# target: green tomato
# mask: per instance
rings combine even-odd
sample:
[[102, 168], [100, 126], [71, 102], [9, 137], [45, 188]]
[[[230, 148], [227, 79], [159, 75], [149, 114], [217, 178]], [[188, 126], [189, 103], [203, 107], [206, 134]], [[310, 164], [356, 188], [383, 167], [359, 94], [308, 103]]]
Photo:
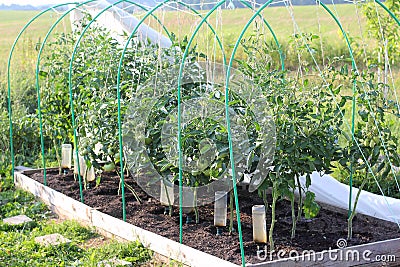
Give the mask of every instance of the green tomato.
[[145, 144], [147, 145], [151, 144], [153, 140], [151, 140], [153, 139], [148, 137], [146, 138], [145, 139]]
[[103, 166], [103, 170], [109, 172], [115, 170], [115, 166], [116, 167], [114, 163], [110, 162], [112, 163], [106, 164]]

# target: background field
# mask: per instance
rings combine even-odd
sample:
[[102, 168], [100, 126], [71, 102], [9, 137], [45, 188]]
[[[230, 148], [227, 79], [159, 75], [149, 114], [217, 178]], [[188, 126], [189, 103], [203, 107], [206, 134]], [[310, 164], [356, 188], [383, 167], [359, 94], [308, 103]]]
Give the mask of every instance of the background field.
[[[38, 11], [0, 11], [0, 73], [3, 74], [6, 70], [6, 65], [10, 49], [15, 39], [22, 28], [26, 23], [38, 13]], [[36, 46], [45, 35], [52, 24], [58, 17], [53, 12], [49, 12], [49, 14], [45, 14], [36, 21], [30, 25], [26, 32], [22, 35], [21, 42], [18, 43], [17, 50], [15, 53], [15, 58], [19, 58], [23, 57], [27, 60], [34, 56], [34, 50]], [[69, 18], [66, 18], [65, 22], [61, 24], [58, 30], [70, 30]], [[23, 65], [18, 67], [24, 67]]]
[[[322, 7], [314, 6], [294, 6], [293, 9], [284, 7], [268, 7], [262, 14], [271, 26], [275, 33], [279, 42], [285, 47], [290, 41], [290, 37], [295, 33], [312, 33], [321, 37], [320, 45], [328, 57], [334, 55], [348, 54], [344, 38], [333, 20]], [[229, 56], [232, 47], [244, 26], [253, 13], [248, 9], [235, 9], [217, 12], [209, 18], [209, 22], [216, 30], [224, 44], [224, 48]], [[0, 74], [4, 73], [9, 50], [16, 36], [24, 24], [38, 12], [34, 11], [0, 11], [0, 68]], [[355, 5], [328, 5], [331, 10], [338, 16], [346, 32], [360, 43], [370, 48], [373, 44], [366, 31], [365, 19], [360, 8]], [[20, 42], [19, 50], [15, 52], [15, 58], [24, 57], [23, 66], [27, 64], [26, 60], [33, 56], [31, 52], [44, 36], [51, 24], [57, 18], [57, 14], [50, 12], [31, 25], [26, 32]], [[168, 30], [176, 34], [179, 38], [192, 33], [196, 25], [200, 21], [199, 17], [189, 12], [168, 11], [156, 14], [165, 25]], [[211, 51], [215, 46], [214, 38], [210, 30], [204, 26], [196, 40], [202, 50]], [[258, 33], [264, 35], [264, 39], [271, 40], [271, 34], [264, 26], [260, 26]], [[248, 37], [255, 29], [257, 25], [263, 25], [258, 18], [250, 27], [245, 36]], [[57, 31], [70, 31], [69, 21], [67, 17]], [[155, 21], [148, 20], [149, 25], [163, 31]], [[220, 51], [216, 57], [221, 60]], [[199, 11], [203, 16], [208, 12]], [[291, 59], [287, 58], [290, 64]]]
[[[349, 57], [349, 52], [344, 39], [338, 27], [326, 11], [319, 6], [276, 7], [272, 6], [265, 9], [262, 14], [271, 26], [283, 48], [286, 55], [285, 64], [288, 69], [295, 70], [298, 64], [297, 53], [292, 41], [292, 36], [296, 33], [311, 33], [321, 37], [313, 43], [317, 52], [313, 55], [322, 63], [326, 64], [329, 60], [337, 56]], [[48, 12], [33, 23], [29, 27], [20, 40], [14, 53], [12, 64], [13, 91], [17, 95], [25, 95], [26, 89], [20, 86], [28, 86], [34, 78], [34, 71], [38, 46], [51, 25], [60, 16], [54, 12]], [[20, 30], [38, 11], [0, 11], [0, 99], [4, 100], [7, 60], [10, 48]], [[244, 26], [252, 15], [252, 11], [249, 9], [219, 10], [209, 17], [209, 22], [215, 29], [223, 43], [225, 52], [229, 60], [232, 48]], [[356, 43], [367, 49], [372, 49], [376, 44], [368, 33], [362, 7], [351, 4], [345, 5], [327, 5], [338, 18], [349, 36]], [[200, 21], [199, 17], [188, 11], [167, 11], [156, 13], [169, 31], [175, 33], [180, 40], [186, 35], [191, 36], [196, 25]], [[195, 41], [201, 50], [209, 55], [214, 53], [218, 61], [222, 61], [221, 52], [216, 44], [214, 34], [204, 25]], [[245, 36], [246, 39], [258, 28], [257, 34], [264, 34], [261, 39], [272, 43], [272, 35], [257, 18], [254, 23], [250, 26]], [[69, 17], [67, 16], [54, 32], [70, 31]], [[161, 26], [152, 19], [145, 21], [151, 26], [161, 31]], [[396, 87], [400, 87], [398, 65], [393, 69], [396, 79]], [[279, 67], [278, 54], [276, 51], [271, 54], [274, 64]], [[239, 49], [236, 58], [243, 58], [243, 50]], [[362, 57], [357, 60], [359, 67], [364, 68]], [[208, 12], [203, 10], [199, 11], [203, 16]], [[306, 56], [310, 57], [310, 53], [306, 52]], [[144, 14], [138, 13], [139, 18]]]
[[[276, 7], [272, 6], [265, 9], [262, 13], [263, 17], [268, 21], [287, 55], [286, 66], [290, 69], [295, 69], [297, 62], [295, 52], [289, 52], [293, 34], [306, 33], [311, 33], [321, 38], [314, 43], [318, 52], [317, 57], [329, 60], [336, 56], [349, 56], [344, 38], [335, 22], [321, 6], [303, 6], [285, 7]], [[23, 68], [35, 67], [35, 49], [38, 43], [42, 40], [51, 24], [56, 20], [59, 15], [53, 12], [44, 15], [30, 26], [19, 42], [13, 58], [13, 66], [19, 66], [18, 73]], [[244, 26], [252, 15], [252, 11], [248, 9], [235, 9], [233, 10], [223, 10], [210, 16], [209, 23], [213, 26], [224, 45], [224, 49], [229, 59], [232, 48]], [[1, 89], [4, 89], [4, 80], [8, 55], [11, 45], [20, 30], [38, 11], [0, 11], [0, 65]], [[367, 49], [371, 49], [376, 45], [367, 32], [365, 18], [362, 11], [362, 7], [350, 4], [345, 5], [328, 5], [332, 12], [337, 15], [344, 29], [354, 41]], [[175, 33], [180, 39], [186, 35], [191, 35], [200, 18], [189, 11], [167, 11], [156, 13], [169, 31]], [[201, 50], [209, 54], [216, 50], [217, 61], [222, 61], [221, 51], [217, 47], [213, 33], [204, 25], [195, 41]], [[245, 39], [257, 29], [257, 34], [263, 34], [263, 39], [270, 42], [273, 36], [258, 18], [250, 27], [245, 35]], [[58, 32], [71, 30], [68, 15], [57, 29]], [[154, 19], [145, 21], [151, 26], [162, 32], [161, 27]], [[243, 52], [240, 48], [236, 58], [243, 58]], [[203, 10], [199, 11], [203, 16], [208, 12]], [[273, 58], [276, 62], [278, 57], [276, 52]], [[358, 63], [362, 66], [361, 58]], [[139, 12], [138, 17], [142, 17]]]
[[[345, 41], [338, 27], [333, 20], [322, 7], [312, 6], [276, 7], [271, 6], [265, 9], [261, 14], [270, 25], [282, 47], [286, 50], [291, 37], [295, 34], [304, 34], [311, 33], [320, 37], [320, 41], [318, 44], [326, 54], [325, 58], [346, 54], [348, 57], [348, 52]], [[209, 23], [216, 31], [219, 37], [223, 41], [225, 51], [228, 58], [237, 39], [246, 24], [253, 14], [253, 11], [249, 9], [236, 9], [232, 10], [224, 10], [221, 12], [215, 12], [209, 18]], [[351, 37], [356, 39], [365, 40], [365, 44], [369, 46], [373, 45], [365, 32], [366, 23], [361, 8], [354, 5], [329, 5], [328, 7], [337, 15], [345, 30]], [[198, 16], [190, 12], [168, 11], [157, 13], [166, 26], [169, 31], [174, 32], [179, 38], [192, 33], [196, 26], [201, 20]], [[206, 24], [204, 25], [196, 38], [196, 42], [200, 48], [207, 51], [217, 47], [215, 43], [214, 36]], [[259, 18], [256, 18], [245, 34], [246, 39], [253, 33], [262, 34], [264, 39], [268, 41], [272, 41], [272, 36], [269, 30], [264, 25]], [[290, 55], [287, 59], [287, 66], [293, 69], [296, 62]], [[152, 21], [150, 25], [162, 31], [162, 29], [156, 21]], [[221, 61], [221, 52], [217, 48], [217, 59]], [[243, 54], [240, 49], [237, 57], [241, 58]], [[199, 11], [204, 16], [208, 11]]]
[[[312, 32], [316, 34], [320, 34], [332, 42], [338, 45], [342, 44], [337, 25], [333, 21], [333, 20], [322, 7], [314, 6], [294, 6], [292, 10], [290, 7], [274, 7], [273, 6], [265, 9], [262, 13], [263, 17], [268, 21], [278, 37], [282, 42], [294, 33], [293, 18], [302, 32]], [[211, 15], [209, 20], [211, 25], [220, 25], [216, 27], [223, 36], [229, 39], [236, 40], [241, 30], [254, 13], [249, 9], [235, 9], [233, 10], [224, 10], [219, 14], [215, 12], [218, 15]], [[360, 36], [360, 28], [365, 28], [365, 20], [362, 14], [357, 17], [357, 12], [362, 12], [354, 5], [327, 5], [335, 14], [339, 15], [340, 20], [346, 31], [355, 36]], [[199, 17], [188, 12], [169, 11], [164, 14], [164, 20], [167, 28], [181, 36], [188, 32], [192, 32], [197, 22], [200, 21]], [[206, 15], [207, 11], [200, 11], [202, 15]], [[158, 16], [163, 17], [163, 14], [158, 13]], [[293, 11], [293, 17], [290, 15]], [[250, 32], [253, 27], [250, 27]], [[221, 24], [223, 25], [221, 30]]]

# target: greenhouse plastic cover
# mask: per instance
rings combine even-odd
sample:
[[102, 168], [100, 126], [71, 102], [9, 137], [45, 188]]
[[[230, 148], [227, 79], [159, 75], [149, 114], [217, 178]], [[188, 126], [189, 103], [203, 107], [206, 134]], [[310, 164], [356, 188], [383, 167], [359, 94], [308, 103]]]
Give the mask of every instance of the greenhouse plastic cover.
[[[96, 24], [107, 28], [121, 44], [124, 44], [123, 37], [124, 33], [129, 35], [133, 31], [140, 21], [130, 13], [116, 6], [113, 6], [99, 16], [96, 20]], [[158, 45], [163, 48], [171, 47], [172, 43], [169, 38], [168, 38], [144, 23], [143, 23], [138, 27], [137, 35], [142, 41], [149, 40], [153, 43]], [[110, 6], [110, 3], [106, 1], [98, 1], [93, 5], [85, 5], [83, 9], [90, 13], [94, 17], [102, 10]], [[75, 22], [80, 20], [84, 16], [81, 10], [75, 9], [70, 14], [70, 19], [73, 28]], [[70, 5], [69, 8], [73, 8], [76, 5]]]
[[[311, 185], [309, 188], [310, 191], [315, 193], [317, 202], [328, 204], [339, 208], [348, 209], [349, 193], [350, 187], [338, 181], [330, 175], [325, 175], [321, 176], [318, 172], [313, 172], [311, 175]], [[375, 194], [363, 190], [360, 194], [356, 210], [359, 213], [371, 216], [388, 221], [394, 222], [398, 224], [400, 223], [400, 199], [393, 198]], [[352, 194], [352, 200], [353, 206], [358, 192], [358, 188], [353, 187]], [[305, 188], [306, 176], [301, 176], [300, 182], [303, 188]]]

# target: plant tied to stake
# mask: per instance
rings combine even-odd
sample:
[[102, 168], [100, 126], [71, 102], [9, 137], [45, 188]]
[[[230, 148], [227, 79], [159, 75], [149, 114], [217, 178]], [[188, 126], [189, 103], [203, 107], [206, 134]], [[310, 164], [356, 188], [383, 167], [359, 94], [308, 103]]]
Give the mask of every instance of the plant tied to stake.
[[[398, 114], [398, 109], [393, 101], [386, 99], [383, 88], [386, 84], [375, 84], [375, 75], [373, 72], [363, 71], [357, 80], [357, 106], [359, 118], [355, 125], [354, 140], [347, 134], [343, 132], [346, 142], [343, 152], [343, 156], [339, 161], [343, 169], [343, 174], [347, 177], [353, 168], [353, 176], [355, 183], [359, 190], [352, 204], [352, 211], [348, 219], [348, 239], [352, 239], [352, 222], [356, 214], [356, 210], [360, 194], [365, 187], [371, 192], [386, 194], [400, 190], [398, 180], [400, 176], [395, 171], [394, 166], [400, 166], [399, 145], [399, 139], [392, 129], [392, 121]], [[377, 183], [377, 180], [387, 185], [384, 193]]]
[[[196, 196], [194, 207], [213, 202], [215, 197], [213, 192], [220, 191], [229, 192], [232, 187], [228, 138], [225, 117], [225, 110], [224, 83], [225, 71], [224, 66], [205, 62], [196, 62], [192, 56], [185, 64], [182, 87], [182, 126], [181, 130], [182, 140], [183, 184], [195, 192]], [[138, 89], [135, 99], [132, 100], [124, 126], [124, 143], [128, 160], [128, 165], [132, 172], [136, 174], [137, 183], [150, 195], [159, 198], [159, 182], [168, 179], [167, 183], [172, 184], [177, 183], [179, 170], [178, 165], [179, 160], [176, 137], [178, 133], [177, 124], [177, 102], [176, 91], [179, 66], [172, 66], [167, 70], [159, 73]], [[234, 157], [237, 177], [242, 177], [244, 173], [258, 173], [257, 177], [263, 174], [272, 161], [275, 144], [275, 129], [269, 115], [269, 107], [265, 105], [266, 101], [261, 93], [242, 73], [234, 71], [232, 77], [232, 85], [229, 94], [229, 107]], [[254, 180], [254, 185], [258, 186], [259, 180]]]
[[[279, 198], [289, 198], [292, 209], [292, 226], [291, 237], [295, 237], [296, 223], [301, 220], [303, 213], [305, 218], [312, 218], [318, 215], [320, 207], [315, 201], [315, 194], [307, 190], [311, 184], [311, 173], [317, 171], [324, 175], [332, 172], [332, 163], [340, 158], [341, 152], [338, 142], [342, 120], [340, 113], [345, 105], [346, 99], [337, 107], [334, 103], [340, 92], [341, 88], [334, 88], [334, 82], [328, 86], [316, 79], [312, 80], [292, 78], [285, 72], [272, 71], [270, 62], [263, 60], [263, 53], [267, 54], [269, 50], [268, 46], [265, 50], [258, 49], [256, 54], [254, 50], [256, 40], [250, 39], [243, 42], [245, 51], [249, 56], [246, 61], [239, 61], [240, 68], [248, 77], [254, 77], [254, 82], [261, 87], [268, 100], [267, 104], [271, 106], [273, 111], [273, 118], [276, 128], [276, 149], [273, 164], [273, 169], [268, 173], [268, 177], [258, 189], [259, 194], [264, 200], [266, 207], [268, 206], [266, 189], [272, 186], [272, 219], [269, 234], [269, 240], [272, 250], [274, 249], [273, 230], [275, 226], [275, 213], [276, 203]], [[297, 216], [295, 206], [295, 191], [300, 195], [297, 204]], [[302, 175], [306, 175], [306, 181], [304, 185], [299, 181]], [[260, 72], [264, 75], [256, 75]], [[333, 95], [329, 92], [333, 89]]]
[[[73, 63], [73, 98], [76, 116], [76, 122], [78, 135], [78, 147], [88, 169], [93, 165], [99, 178], [102, 171], [120, 171], [116, 167], [119, 162], [119, 150], [117, 117], [116, 80], [118, 67], [117, 63], [122, 49], [117, 40], [104, 28], [95, 25], [87, 31]], [[49, 52], [45, 53], [43, 67], [39, 75], [44, 81], [42, 88], [42, 110], [46, 135], [52, 142], [54, 147], [60, 147], [62, 143], [67, 143], [73, 141], [72, 132], [71, 110], [68, 98], [68, 75], [69, 55], [72, 51], [73, 46], [83, 27], [91, 20], [91, 16], [85, 16], [73, 33], [57, 35], [54, 41], [48, 44]], [[153, 51], [157, 50], [157, 45], [140, 43], [134, 40], [126, 53], [125, 64], [122, 74], [121, 97], [123, 103], [131, 98], [139, 84], [144, 81], [155, 72], [157, 66], [153, 63], [159, 56]], [[122, 114], [124, 114], [126, 105], [122, 105]]]

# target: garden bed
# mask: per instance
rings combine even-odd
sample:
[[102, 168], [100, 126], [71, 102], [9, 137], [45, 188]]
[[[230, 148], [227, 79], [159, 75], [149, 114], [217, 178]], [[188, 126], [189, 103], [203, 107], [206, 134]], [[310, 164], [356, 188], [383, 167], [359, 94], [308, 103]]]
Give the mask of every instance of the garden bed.
[[[295, 255], [289, 251], [295, 251], [300, 254], [305, 250], [320, 251], [337, 248], [337, 240], [347, 236], [346, 211], [336, 211], [326, 208], [322, 208], [318, 216], [311, 220], [303, 220], [298, 223], [295, 239], [290, 240], [291, 220], [291, 214], [290, 203], [286, 201], [280, 201], [277, 205], [277, 217], [278, 223], [274, 231], [276, 250], [286, 251], [286, 256]], [[226, 230], [222, 236], [215, 236], [216, 230], [213, 224], [213, 203], [199, 208], [200, 218], [199, 224], [183, 225], [183, 244], [236, 264], [240, 264], [240, 254], [239, 243], [237, 234], [229, 235]], [[141, 228], [175, 241], [179, 241], [179, 215], [176, 208], [172, 217], [165, 215], [163, 207], [155, 200], [149, 197], [128, 177], [126, 181], [135, 188], [142, 200], [141, 204], [137, 202], [131, 192], [126, 191], [127, 214], [127, 222]], [[391, 241], [376, 243], [379, 245], [362, 246], [358, 248], [366, 250], [367, 248], [375, 253], [384, 253], [397, 256], [397, 262], [400, 256], [400, 234], [397, 224], [358, 214], [353, 223], [353, 238], [346, 246], [352, 246], [393, 239]], [[118, 188], [118, 178], [112, 173], [103, 173], [101, 182], [97, 188], [94, 183], [90, 183], [90, 189], [84, 191], [85, 204], [99, 212], [92, 212], [91, 217], [104, 213], [116, 218], [122, 219], [121, 196], [117, 196]], [[262, 204], [262, 200], [255, 193], [251, 194], [239, 187], [239, 197], [246, 262], [254, 264], [261, 263], [270, 259], [260, 260], [257, 256], [257, 245], [252, 241], [251, 210], [252, 205]], [[79, 185], [74, 179], [72, 173], [65, 175], [58, 175], [58, 171], [49, 169], [47, 179], [48, 186], [74, 199], [79, 201]], [[33, 179], [41, 183], [43, 182], [43, 176], [41, 171], [27, 171], [26, 174]], [[271, 219], [271, 214], [267, 213], [267, 230]], [[343, 266], [343, 263], [337, 262], [338, 266]], [[57, 197], [55, 195], [51, 201], [55, 201]], [[309, 266], [305, 263], [299, 266]], [[81, 213], [77, 207], [77, 213]]]

